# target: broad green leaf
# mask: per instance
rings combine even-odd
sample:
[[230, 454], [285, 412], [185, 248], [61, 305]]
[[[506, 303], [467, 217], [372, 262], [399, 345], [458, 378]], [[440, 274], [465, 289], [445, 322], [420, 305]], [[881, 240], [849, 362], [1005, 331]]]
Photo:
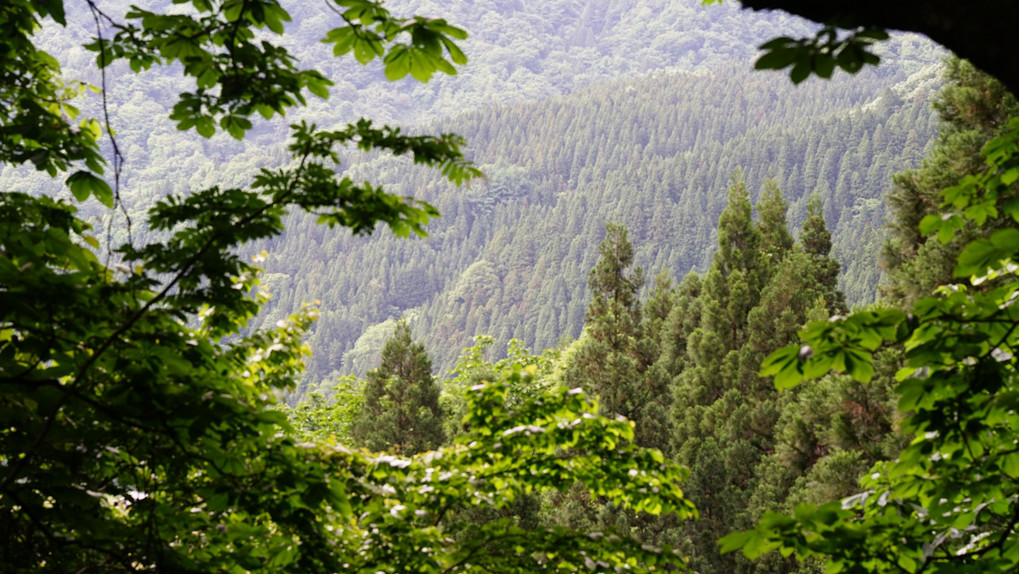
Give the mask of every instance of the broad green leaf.
[[402, 79], [410, 73], [411, 69], [411, 61], [410, 52], [405, 46], [399, 45], [392, 49], [385, 59], [385, 74], [387, 79], [391, 81], [396, 81]]
[[816, 55], [815, 54], [813, 67], [815, 74], [822, 78], [827, 79], [831, 78], [836, 64], [835, 59], [829, 55], [821, 53]]
[[916, 571], [916, 562], [907, 552], [903, 551], [898, 553], [898, 559], [897, 563], [900, 568], [907, 573], [911, 573]]
[[1015, 167], [1008, 170], [1001, 175], [1001, 182], [1005, 185], [1010, 185], [1016, 182], [1019, 178], [1019, 167]]
[[812, 60], [809, 55], [799, 54], [790, 72], [790, 80], [795, 84], [801, 83], [808, 78], [813, 69], [813, 65]]
[[719, 540], [720, 551], [723, 555], [737, 550], [743, 549], [751, 539], [758, 535], [756, 531], [752, 531], [730, 533]]
[[330, 31], [322, 41], [326, 43], [334, 44], [333, 51], [333, 56], [341, 56], [351, 51], [358, 40], [355, 31], [349, 27], [340, 27]]
[[874, 370], [871, 363], [872, 359], [871, 354], [859, 351], [850, 350], [846, 352], [845, 366], [849, 375], [859, 382], [866, 383], [870, 381], [874, 375]]
[[67, 178], [65, 182], [68, 186], [73, 196], [79, 201], [85, 201], [90, 195], [94, 195], [102, 204], [108, 207], [112, 207], [114, 203], [113, 191], [105, 181], [92, 173], [83, 170], [76, 172]]
[[754, 65], [755, 69], [763, 70], [764, 69], [782, 69], [791, 65], [797, 60], [798, 54], [798, 50], [794, 48], [783, 47], [775, 48], [758, 58]]

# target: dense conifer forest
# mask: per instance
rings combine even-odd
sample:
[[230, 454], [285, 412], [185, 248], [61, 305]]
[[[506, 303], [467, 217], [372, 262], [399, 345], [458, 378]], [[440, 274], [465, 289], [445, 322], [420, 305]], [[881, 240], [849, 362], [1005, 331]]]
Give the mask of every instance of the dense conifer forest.
[[460, 2], [344, 0], [283, 6], [273, 1], [31, 2], [16, 0], [0, 14], [0, 177], [0, 551], [0, 572], [93, 571], [269, 572], [694, 572], [705, 573], [1010, 572], [1019, 566], [1019, 415], [1015, 410], [1019, 236], [1019, 104], [1002, 83], [917, 35], [887, 34], [883, 23], [807, 22], [785, 14], [662, 0]]
[[407, 242], [383, 236], [368, 239], [327, 236], [310, 228], [311, 222], [292, 221], [288, 240], [272, 246], [268, 269], [282, 317], [310, 298], [313, 287], [325, 305], [311, 344], [324, 351], [309, 364], [308, 379], [317, 382], [332, 372], [363, 375], [376, 362], [384, 335], [403, 314], [430, 351], [440, 376], [451, 369], [459, 352], [477, 335], [490, 334], [503, 343], [515, 337], [531, 348], [548, 348], [579, 335], [588, 297], [584, 281], [607, 222], [623, 223], [631, 232], [637, 262], [653, 274], [664, 270], [677, 282], [690, 270], [706, 271], [716, 245], [715, 232], [732, 174], [740, 169], [755, 199], [768, 181], [777, 186], [790, 204], [790, 219], [795, 226], [804, 220], [808, 196], [816, 190], [822, 198], [843, 273], [839, 275], [851, 304], [872, 302], [879, 277], [877, 262], [884, 211], [882, 199], [895, 172], [917, 165], [937, 127], [930, 104], [938, 77], [936, 66], [890, 81], [872, 77], [795, 87], [779, 77], [727, 69], [711, 74], [665, 73], [624, 83], [612, 83], [554, 100], [479, 111], [443, 125], [469, 139], [468, 152], [488, 176], [462, 191], [436, 185], [406, 164], [375, 160], [353, 166], [356, 174], [385, 173], [392, 188], [426, 198], [444, 215], [430, 227], [430, 237]]
[[[274, 297], [255, 326], [270, 325], [312, 301], [321, 301], [321, 313], [308, 342], [317, 350], [309, 360], [305, 387], [374, 368], [393, 322], [403, 317], [430, 351], [436, 374], [444, 377], [477, 335], [493, 335], [503, 350], [509, 338], [521, 339], [529, 348], [548, 348], [580, 334], [587, 297], [584, 278], [606, 221], [625, 224], [634, 238], [638, 262], [653, 273], [665, 270], [678, 282], [687, 271], [707, 269], [715, 243], [713, 234], [732, 172], [741, 168], [755, 197], [765, 181], [774, 178], [790, 203], [793, 224], [804, 218], [807, 195], [816, 190], [823, 195], [849, 304], [872, 302], [880, 274], [876, 263], [885, 209], [881, 200], [893, 173], [917, 164], [937, 129], [930, 103], [939, 81], [940, 52], [919, 37], [904, 36], [887, 46], [884, 66], [853, 77], [793, 86], [781, 76], [749, 71], [755, 46], [772, 36], [810, 28], [783, 14], [750, 15], [731, 5], [707, 10], [680, 2], [565, 2], [410, 4], [406, 8], [473, 23], [465, 52], [478, 55], [457, 77], [437, 77], [430, 84], [391, 85], [377, 69], [342, 60], [330, 61], [326, 47], [311, 42], [329, 11], [324, 5], [303, 6], [295, 12], [294, 53], [303, 59], [328, 62], [324, 70], [341, 79], [328, 102], [312, 100], [293, 117], [329, 127], [365, 114], [377, 121], [415, 122], [425, 131], [455, 132], [467, 140], [466, 152], [487, 175], [464, 189], [442, 184], [433, 174], [384, 157], [345, 156], [347, 174], [432, 203], [442, 216], [429, 225], [429, 238], [407, 241], [379, 234], [364, 239], [315, 227], [313, 218], [288, 220], [288, 233], [252, 251], [268, 250], [264, 283]], [[157, 198], [193, 187], [243, 185], [251, 169], [284, 163], [285, 122], [257, 122], [243, 141], [219, 133], [210, 140], [180, 132], [166, 118], [176, 89], [172, 76], [156, 71], [137, 76], [116, 65], [111, 70], [110, 109], [126, 164], [120, 178], [125, 208], [138, 221]], [[69, 56], [64, 74], [98, 84], [90, 55], [72, 42], [89, 37], [88, 25], [45, 35], [47, 43]], [[49, 190], [49, 179], [9, 164], [0, 175], [0, 182], [22, 189]], [[650, 14], [658, 36], [633, 25]], [[118, 219], [113, 230], [118, 240], [127, 240], [126, 219]], [[80, 107], [97, 114], [97, 100], [87, 97]]]

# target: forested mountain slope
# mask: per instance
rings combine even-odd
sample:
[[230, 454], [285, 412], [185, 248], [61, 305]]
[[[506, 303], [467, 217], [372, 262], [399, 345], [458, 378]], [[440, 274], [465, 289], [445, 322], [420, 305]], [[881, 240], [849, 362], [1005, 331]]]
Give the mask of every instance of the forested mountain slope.
[[677, 276], [706, 267], [716, 242], [714, 227], [725, 204], [731, 173], [741, 168], [755, 201], [764, 182], [773, 177], [791, 205], [790, 220], [794, 229], [803, 220], [808, 193], [819, 190], [842, 264], [855, 267], [845, 286], [851, 302], [872, 300], [878, 276], [875, 259], [884, 212], [880, 201], [893, 173], [917, 164], [937, 125], [929, 106], [936, 82], [936, 67], [908, 77], [865, 75], [852, 81], [812, 82], [795, 88], [780, 76], [742, 72], [730, 67], [711, 74], [666, 73], [595, 87], [573, 95], [537, 103], [488, 108], [456, 118], [441, 127], [463, 134], [488, 180], [454, 192], [406, 164], [369, 158], [355, 161], [352, 174], [382, 174], [389, 188], [432, 201], [444, 216], [430, 226], [429, 238], [406, 241], [386, 237], [358, 238], [328, 234], [306, 222], [291, 221], [287, 239], [269, 248], [269, 288], [277, 294], [275, 317], [316, 296], [322, 299], [322, 316], [310, 343], [317, 354], [310, 363], [310, 381], [320, 380], [333, 370], [362, 373], [377, 363], [377, 353], [395, 318], [405, 314], [442, 373], [476, 334], [490, 334], [504, 342], [514, 337], [537, 349], [554, 346], [561, 337], [579, 335], [586, 303], [585, 283], [607, 220], [627, 225], [636, 248], [636, 262], [653, 274], [663, 269]]
[[[336, 83], [329, 100], [309, 99], [309, 105], [286, 121], [308, 120], [324, 127], [339, 127], [361, 115], [383, 122], [411, 123], [463, 134], [489, 179], [459, 192], [440, 185], [434, 175], [410, 170], [399, 162], [350, 157], [350, 172], [435, 203], [444, 216], [429, 227], [431, 238], [407, 242], [383, 236], [362, 239], [296, 223], [284, 239], [271, 246], [266, 281], [278, 298], [264, 320], [271, 323], [306, 301], [322, 300], [322, 318], [313, 337], [308, 379], [317, 382], [336, 370], [362, 373], [375, 364], [391, 319], [406, 313], [443, 374], [475, 334], [522, 338], [531, 348], [544, 348], [579, 332], [585, 304], [584, 281], [606, 219], [630, 227], [640, 265], [677, 274], [707, 267], [730, 173], [741, 166], [754, 194], [766, 178], [775, 177], [792, 205], [792, 224], [803, 216], [805, 194], [818, 187], [836, 238], [836, 252], [852, 279], [844, 286], [851, 302], [873, 297], [882, 195], [892, 172], [915, 164], [934, 131], [927, 104], [937, 82], [932, 67], [941, 56], [930, 43], [908, 35], [884, 45], [882, 66], [850, 81], [816, 82], [793, 88], [782, 76], [748, 72], [758, 44], [778, 35], [803, 33], [809, 26], [786, 15], [747, 13], [731, 2], [705, 9], [695, 0], [516, 0], [511, 2], [403, 0], [386, 3], [393, 12], [441, 15], [472, 33], [463, 46], [472, 62], [457, 77], [435, 77], [428, 84], [387, 82], [379, 66], [332, 58], [329, 46], [314, 41], [339, 18], [323, 3], [293, 3], [288, 48], [303, 62], [312, 63]], [[285, 164], [285, 122], [259, 120], [243, 142], [219, 132], [209, 140], [179, 129], [168, 118], [176, 94], [191, 87], [163, 69], [131, 74], [119, 63], [108, 70], [107, 89], [112, 123], [126, 161], [119, 183], [126, 212], [137, 222], [148, 207], [168, 193], [246, 185], [257, 169]], [[69, 28], [43, 30], [43, 44], [64, 63], [65, 77], [100, 85], [93, 55], [77, 45], [92, 34], [89, 15], [71, 15]], [[46, 194], [56, 189], [51, 179], [24, 167], [3, 167], [2, 187]], [[129, 240], [127, 218], [116, 214], [110, 228], [113, 246]], [[99, 115], [98, 98], [90, 94], [80, 105], [86, 115]], [[102, 2], [110, 15], [127, 11], [128, 1]], [[170, 6], [170, 1], [140, 3], [155, 10]]]

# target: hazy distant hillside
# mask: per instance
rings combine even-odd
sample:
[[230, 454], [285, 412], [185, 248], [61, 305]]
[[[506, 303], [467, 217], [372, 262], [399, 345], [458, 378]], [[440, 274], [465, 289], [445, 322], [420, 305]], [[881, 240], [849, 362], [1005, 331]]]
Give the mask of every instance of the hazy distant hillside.
[[936, 82], [935, 68], [908, 78], [870, 75], [848, 81], [814, 82], [796, 88], [781, 77], [728, 69], [712, 74], [660, 74], [596, 88], [544, 102], [492, 108], [468, 114], [443, 125], [467, 136], [474, 157], [490, 178], [461, 191], [437, 185], [433, 176], [402, 163], [378, 158], [356, 163], [352, 173], [380, 175], [391, 188], [434, 202], [443, 214], [426, 239], [396, 240], [383, 233], [367, 239], [328, 234], [306, 223], [291, 222], [286, 240], [272, 247], [269, 268], [280, 314], [311, 298], [321, 298], [323, 313], [312, 341], [311, 381], [334, 370], [361, 372], [370, 367], [396, 316], [406, 315], [442, 371], [451, 367], [459, 351], [477, 334], [488, 333], [502, 340], [518, 337], [537, 349], [555, 345], [562, 335], [578, 336], [587, 299], [586, 280], [607, 220], [629, 225], [639, 261], [651, 275], [664, 268], [677, 280], [691, 268], [704, 269], [716, 242], [713, 229], [724, 205], [730, 176], [739, 166], [755, 196], [766, 179], [775, 177], [791, 205], [791, 226], [799, 227], [809, 191], [820, 190], [843, 264], [858, 267], [847, 290], [856, 302], [871, 299], [878, 276], [873, 259], [884, 211], [880, 200], [893, 173], [916, 164], [937, 127], [928, 103]]
[[[757, 54], [756, 46], [776, 36], [808, 34], [811, 26], [803, 20], [780, 13], [761, 14], [742, 10], [735, 1], [705, 8], [700, 0], [535, 0], [426, 1], [403, 0], [390, 5], [431, 14], [441, 14], [472, 33], [464, 48], [472, 62], [457, 78], [438, 78], [433, 86], [407, 86], [414, 100], [410, 103], [424, 120], [470, 109], [567, 93], [592, 83], [663, 70], [708, 71], [737, 62], [737, 68], [750, 69]], [[932, 45], [914, 36], [907, 36], [890, 43], [885, 52], [896, 69], [912, 73], [931, 63]], [[374, 113], [369, 106], [362, 113]]]
[[[439, 185], [435, 176], [384, 158], [353, 158], [352, 173], [435, 203], [443, 213], [426, 240], [397, 241], [384, 234], [362, 240], [318, 227], [295, 224], [273, 248], [267, 281], [278, 298], [266, 318], [272, 319], [305, 301], [321, 299], [323, 314], [313, 338], [309, 380], [318, 380], [335, 370], [362, 372], [371, 366], [392, 319], [406, 313], [443, 371], [476, 333], [519, 338], [540, 349], [579, 332], [586, 296], [584, 286], [605, 219], [629, 224], [641, 261], [652, 273], [664, 267], [675, 276], [706, 265], [730, 173], [740, 165], [754, 190], [768, 177], [776, 177], [794, 206], [792, 220], [797, 225], [807, 191], [821, 189], [843, 263], [855, 269], [847, 293], [856, 302], [870, 298], [877, 275], [873, 260], [883, 210], [879, 201], [891, 173], [916, 162], [934, 131], [927, 103], [935, 83], [931, 67], [941, 56], [930, 44], [910, 35], [888, 44], [882, 66], [848, 82], [811, 82], [795, 88], [780, 74], [749, 74], [757, 45], [776, 35], [807, 33], [807, 24], [784, 15], [744, 13], [733, 2], [706, 8], [697, 0], [399, 1], [387, 4], [395, 12], [439, 15], [471, 31], [465, 49], [472, 62], [456, 77], [438, 77], [427, 84], [386, 82], [377, 62], [363, 68], [348, 58], [336, 60], [318, 39], [338, 18], [321, 2], [292, 3], [290, 50], [305, 64], [322, 70], [337, 83], [330, 100], [315, 99], [296, 117], [330, 128], [363, 115], [380, 121], [428, 125], [430, 130], [461, 132], [490, 179], [458, 191]], [[179, 131], [167, 118], [176, 94], [189, 86], [157, 69], [137, 75], [110, 70], [111, 119], [127, 161], [121, 182], [126, 206], [136, 221], [151, 203], [171, 192], [247, 184], [259, 167], [274, 167], [285, 161], [286, 122], [260, 122], [242, 143], [220, 133], [210, 140]], [[49, 50], [64, 63], [66, 77], [99, 84], [92, 55], [76, 45], [92, 34], [91, 23], [75, 6], [67, 30], [50, 27], [43, 32]], [[3, 168], [0, 187], [52, 194], [54, 182], [30, 170]], [[128, 240], [124, 218], [113, 224], [113, 245]], [[102, 4], [111, 15], [125, 10], [130, 2], [118, 0]], [[94, 95], [81, 104], [86, 113], [98, 114], [98, 100]], [[167, 0], [142, 5], [169, 6]]]
[[[333, 58], [329, 47], [317, 41], [339, 18], [322, 2], [293, 2], [289, 6], [298, 33], [287, 35], [288, 48], [304, 64], [321, 70], [336, 83], [328, 100], [310, 97], [308, 107], [286, 121], [266, 122], [254, 117], [256, 129], [243, 143], [219, 133], [209, 141], [192, 132], [182, 133], [167, 118], [177, 93], [190, 87], [190, 80], [183, 81], [156, 68], [142, 74], [130, 74], [121, 62], [110, 70], [108, 86], [113, 124], [127, 158], [123, 182], [129, 206], [135, 213], [144, 209], [153, 197], [213, 185], [236, 185], [251, 180], [253, 168], [281, 163], [288, 122], [304, 118], [323, 126], [337, 125], [364, 116], [379, 122], [430, 123], [467, 111], [505, 103], [537, 100], [572, 92], [586, 85], [665, 70], [709, 72], [719, 68], [750, 70], [759, 44], [777, 35], [807, 33], [805, 22], [780, 14], [760, 14], [740, 10], [734, 2], [704, 8], [698, 0], [559, 0], [465, 1], [398, 0], [387, 3], [394, 12], [439, 15], [471, 32], [464, 48], [471, 62], [456, 77], [436, 76], [429, 84], [386, 82], [377, 61], [363, 67], [349, 58]], [[45, 46], [62, 62], [66, 78], [101, 84], [93, 55], [79, 46], [94, 34], [92, 20], [83, 6], [71, 4], [67, 29], [50, 24], [42, 33]], [[906, 35], [885, 46], [888, 58], [877, 73], [885, 77], [914, 72], [940, 58], [931, 43]], [[52, 192], [53, 181], [27, 170], [7, 167], [0, 174], [0, 186]], [[124, 13], [131, 4], [153, 7], [168, 6], [171, 1], [137, 2], [110, 0], [102, 8], [112, 15]], [[99, 115], [99, 99], [92, 93], [81, 105], [86, 114]]]

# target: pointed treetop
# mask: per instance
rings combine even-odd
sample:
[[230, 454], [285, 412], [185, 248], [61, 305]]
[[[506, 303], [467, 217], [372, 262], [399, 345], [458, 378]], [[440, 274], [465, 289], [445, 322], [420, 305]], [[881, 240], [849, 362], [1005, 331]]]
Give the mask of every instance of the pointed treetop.
[[827, 257], [831, 251], [832, 245], [831, 233], [827, 228], [823, 216], [822, 201], [819, 193], [815, 190], [808, 199], [807, 208], [807, 216], [801, 229], [799, 240], [804, 252], [815, 257]]
[[727, 276], [737, 270], [746, 272], [756, 267], [756, 258], [760, 243], [760, 232], [753, 223], [750, 199], [741, 171], [737, 170], [732, 176], [729, 191], [728, 204], [719, 217], [718, 250], [715, 255], [715, 261], [723, 275]]
[[761, 232], [761, 249], [768, 262], [776, 264], [791, 250], [794, 242], [792, 237], [788, 230], [787, 217], [788, 204], [784, 199], [775, 179], [770, 179], [765, 183], [762, 195], [756, 206], [759, 219], [759, 228]]
[[408, 322], [401, 320], [396, 325], [393, 335], [384, 345], [380, 366], [368, 373], [361, 410], [351, 429], [354, 440], [361, 446], [374, 451], [389, 450], [408, 455], [439, 448], [444, 440], [441, 410], [439, 404], [440, 391], [431, 372], [432, 364], [422, 344], [413, 342]]
[[593, 294], [593, 299], [588, 309], [588, 322], [593, 317], [600, 315], [610, 310], [618, 315], [619, 310], [631, 310], [639, 308], [637, 293], [644, 283], [644, 274], [640, 267], [627, 271], [633, 265], [634, 249], [628, 238], [628, 229], [620, 224], [606, 223], [606, 237], [599, 246], [600, 258], [590, 273], [588, 284]]

